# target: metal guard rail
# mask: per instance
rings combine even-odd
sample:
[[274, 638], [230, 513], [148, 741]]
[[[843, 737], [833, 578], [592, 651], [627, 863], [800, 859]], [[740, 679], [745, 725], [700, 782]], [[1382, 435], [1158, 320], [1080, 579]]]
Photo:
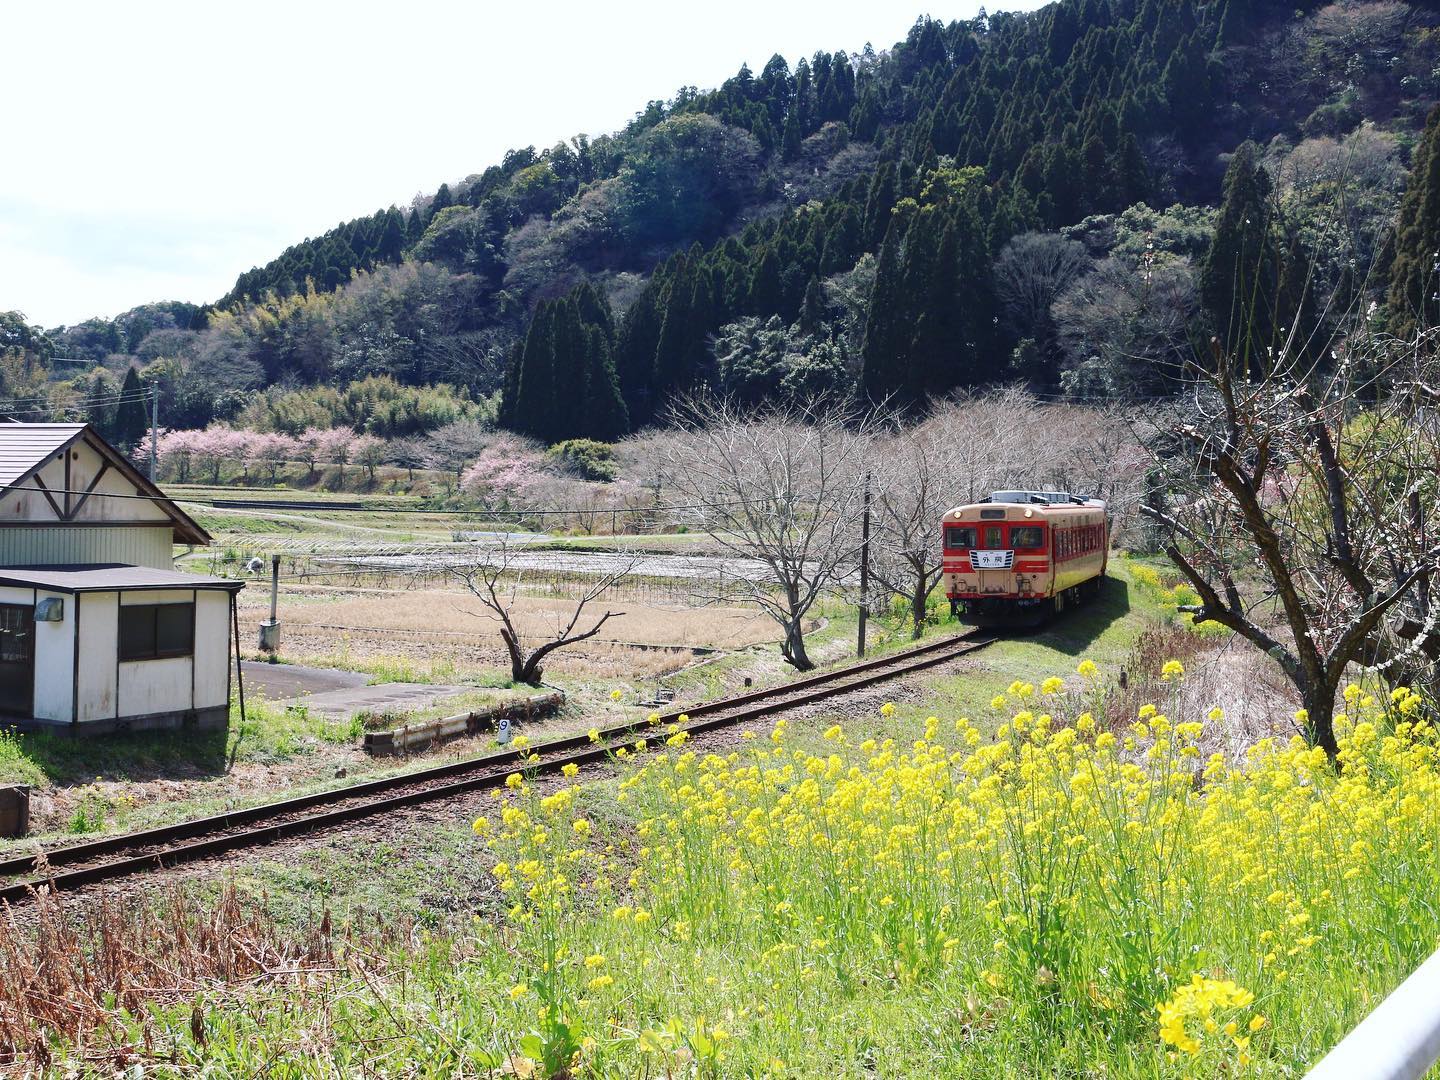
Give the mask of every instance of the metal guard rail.
[[1307, 1080], [1419, 1080], [1440, 1057], [1440, 950], [1433, 954], [1388, 996], [1307, 1074]]

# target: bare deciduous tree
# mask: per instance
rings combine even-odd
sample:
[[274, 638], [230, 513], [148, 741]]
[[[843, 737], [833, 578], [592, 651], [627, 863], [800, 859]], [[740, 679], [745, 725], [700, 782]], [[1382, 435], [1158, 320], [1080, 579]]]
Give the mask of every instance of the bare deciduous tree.
[[1210, 363], [1199, 374], [1191, 409], [1157, 425], [1155, 464], [1162, 474], [1163, 499], [1145, 508], [1165, 532], [1165, 551], [1201, 598], [1189, 610], [1197, 621], [1216, 621], [1274, 658], [1302, 698], [1305, 735], [1332, 755], [1338, 750], [1333, 718], [1336, 694], [1348, 666], [1358, 661], [1394, 671], [1440, 652], [1429, 585], [1440, 564], [1440, 546], [1428, 518], [1435, 510], [1440, 447], [1433, 395], [1439, 329], [1406, 344], [1378, 339], [1358, 328], [1332, 374], [1280, 367], [1257, 382], [1245, 381], [1240, 363], [1215, 346]]
[[731, 554], [762, 563], [767, 573], [752, 581], [742, 575], [730, 580], [726, 597], [755, 603], [780, 625], [785, 635], [780, 649], [787, 662], [802, 672], [813, 668], [803, 637], [805, 619], [816, 601], [853, 566], [868, 432], [866, 422], [846, 408], [824, 403], [742, 413], [732, 402], [693, 398], [673, 413], [678, 436], [670, 442], [670, 483], [685, 501], [695, 506], [689, 517]]
[[445, 561], [438, 567], [460, 583], [479, 600], [485, 611], [474, 614], [497, 622], [510, 660], [513, 681], [537, 686], [543, 678], [543, 664], [548, 656], [560, 649], [594, 637], [608, 620], [625, 613], [607, 609], [597, 617], [586, 618], [586, 609], [633, 573], [639, 561], [638, 554], [623, 553], [610, 570], [586, 582], [572, 608], [554, 613], [543, 641], [528, 640], [516, 614], [516, 605], [524, 587], [527, 571], [517, 566], [517, 547], [507, 536], [477, 547], [474, 557], [464, 562]]
[[912, 637], [922, 636], [928, 601], [942, 574], [940, 522], [946, 510], [956, 502], [955, 424], [947, 422], [949, 409], [940, 415], [909, 429], [876, 440], [869, 457], [875, 465], [872, 480], [875, 534], [872, 540], [871, 574], [888, 593], [905, 598], [911, 611]]
[[1028, 232], [1014, 237], [1003, 248], [996, 260], [994, 270], [996, 295], [1003, 307], [1007, 321], [1019, 336], [1036, 336], [1044, 332], [1049, 323], [1051, 306], [1059, 296], [1089, 268], [1090, 260], [1083, 245], [1054, 233]]

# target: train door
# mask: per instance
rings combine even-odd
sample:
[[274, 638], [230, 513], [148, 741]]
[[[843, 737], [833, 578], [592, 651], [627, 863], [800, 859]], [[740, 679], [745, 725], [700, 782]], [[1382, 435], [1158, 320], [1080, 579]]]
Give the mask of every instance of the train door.
[[980, 552], [972, 552], [972, 563], [976, 569], [979, 582], [978, 591], [987, 594], [1003, 594], [1013, 591], [1013, 578], [1011, 570], [1013, 563], [1013, 550], [1006, 548], [1003, 525], [985, 524], [980, 527]]
[[29, 718], [32, 714], [33, 708], [35, 623], [33, 606], [28, 605], [0, 604], [0, 714]]

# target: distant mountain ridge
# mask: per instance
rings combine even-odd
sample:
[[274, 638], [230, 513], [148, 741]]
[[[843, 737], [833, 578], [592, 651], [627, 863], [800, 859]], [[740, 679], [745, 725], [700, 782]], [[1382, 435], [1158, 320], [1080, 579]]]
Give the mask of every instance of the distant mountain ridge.
[[[1186, 268], [1200, 265], [1233, 151], [1253, 140], [1291, 208], [1276, 226], [1300, 254], [1323, 233], [1278, 171], [1301, 148], [1385, 157], [1396, 169], [1375, 169], [1376, 215], [1393, 215], [1410, 152], [1440, 89], [1440, 15], [1400, 0], [1329, 3], [1264, 0], [1062, 0], [1038, 11], [945, 23], [920, 18], [903, 41], [883, 53], [817, 53], [792, 67], [777, 55], [758, 74], [745, 68], [717, 89], [650, 103], [620, 133], [524, 151], [413, 204], [347, 222], [239, 276], [234, 289], [187, 326], [166, 315], [82, 324], [55, 335], [69, 354], [134, 356], [171, 385], [193, 424], [228, 415], [273, 384], [333, 383], [386, 374], [406, 383], [452, 382], [479, 396], [498, 392], [501, 423], [549, 442], [577, 435], [609, 440], [652, 421], [673, 395], [704, 384], [755, 402], [847, 385], [899, 402], [1017, 377], [1043, 389], [1110, 393], [1132, 373], [1105, 368], [1108, 343], [1057, 315], [1056, 304], [1083, 279], [1122, 307], [1129, 287], [1109, 260], [1142, 233], [1186, 236], [1158, 255], [1181, 313], [1194, 289]], [[1070, 267], [1041, 310], [1018, 311], [1010, 280], [1023, 264], [1014, 242], [1035, 233], [1053, 238], [1020, 246]]]

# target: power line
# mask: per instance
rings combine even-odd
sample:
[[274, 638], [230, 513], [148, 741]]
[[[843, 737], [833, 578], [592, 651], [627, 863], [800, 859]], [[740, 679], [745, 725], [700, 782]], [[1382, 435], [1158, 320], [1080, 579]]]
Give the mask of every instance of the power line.
[[[483, 518], [503, 515], [534, 516], [565, 514], [590, 514], [598, 516], [623, 513], [641, 514], [687, 510], [707, 510], [743, 505], [738, 501], [724, 503], [702, 504], [668, 504], [633, 507], [582, 507], [539, 509], [480, 508], [476, 509], [340, 505], [297, 507], [288, 512], [311, 514], [329, 512], [374, 513], [428, 515], [457, 515]], [[223, 512], [232, 509], [287, 511], [281, 500], [221, 500], [225, 505], [215, 505], [214, 501], [183, 496], [116, 493], [50, 487], [45, 489], [52, 495], [61, 494], [88, 495], [93, 498], [185, 503]]]
[[150, 401], [151, 391], [145, 390], [140, 392], [132, 391], [127, 393], [76, 400], [57, 399], [46, 396], [0, 400], [0, 411], [20, 411], [43, 407], [50, 407], [63, 410], [72, 409], [85, 409], [129, 401]]

